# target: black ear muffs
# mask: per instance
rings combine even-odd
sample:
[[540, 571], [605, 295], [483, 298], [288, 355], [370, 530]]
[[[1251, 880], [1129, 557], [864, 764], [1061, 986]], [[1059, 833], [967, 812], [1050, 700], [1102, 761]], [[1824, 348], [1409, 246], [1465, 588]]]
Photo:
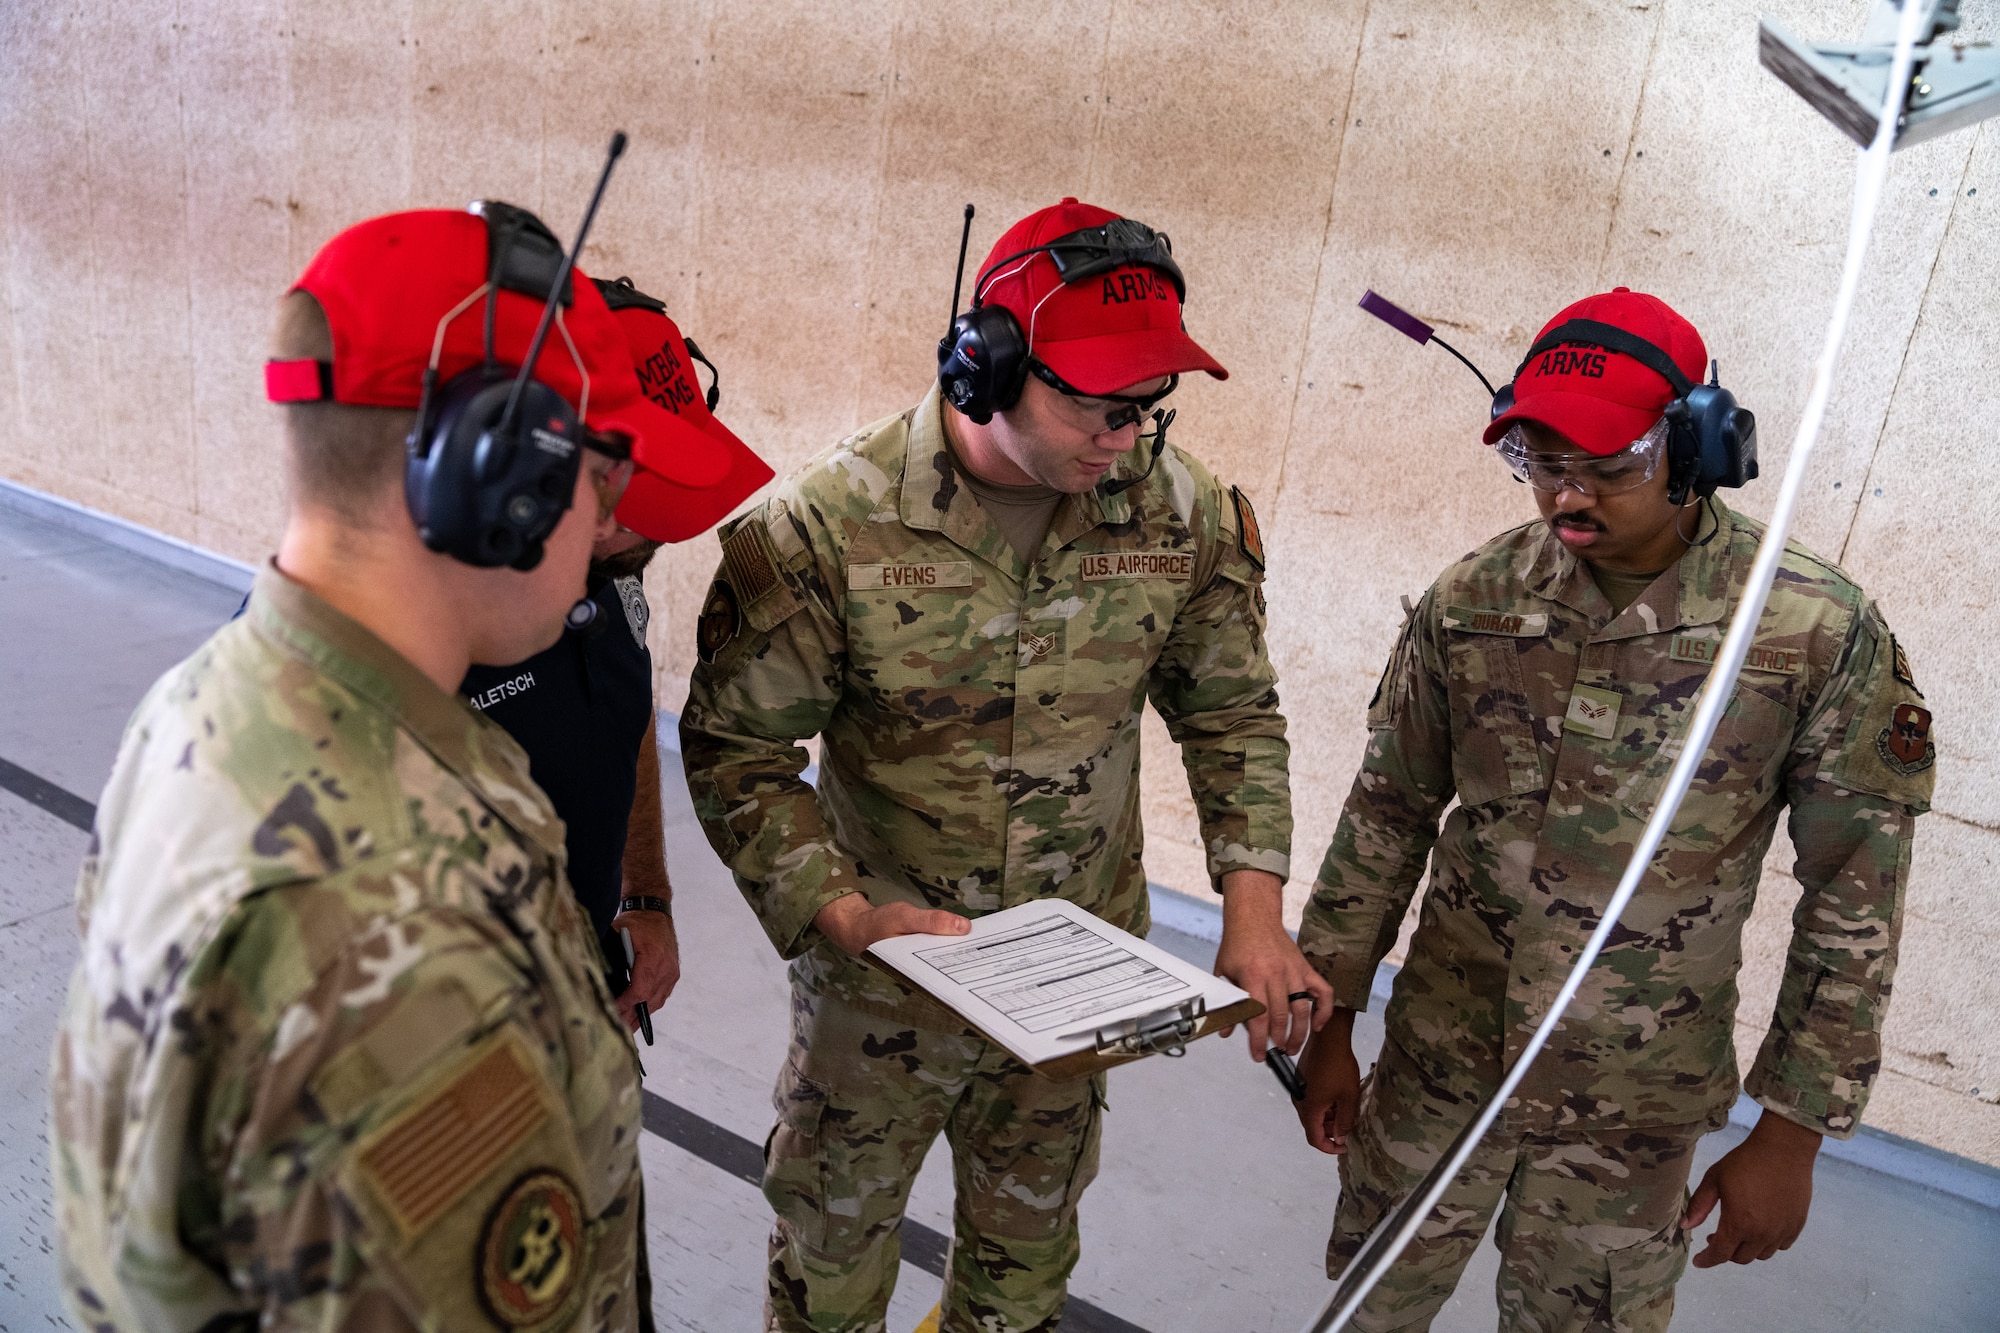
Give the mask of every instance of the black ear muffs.
[[[1710, 383], [1693, 384], [1664, 350], [1631, 332], [1595, 321], [1578, 319], [1565, 322], [1536, 341], [1515, 371], [1514, 381], [1537, 356], [1569, 343], [1595, 346], [1630, 357], [1665, 378], [1676, 394], [1663, 411], [1670, 424], [1668, 444], [1668, 496], [1673, 505], [1684, 505], [1691, 496], [1706, 498], [1721, 486], [1737, 488], [1758, 477], [1755, 414], [1738, 406], [1733, 394], [1721, 387], [1712, 362]], [[1516, 405], [1513, 380], [1494, 394], [1489, 420], [1496, 420]]]
[[[426, 372], [418, 416], [407, 441], [404, 496], [425, 546], [475, 566], [533, 569], [542, 559], [544, 543], [570, 504], [581, 462], [581, 425], [572, 406], [555, 390], [532, 378], [520, 385], [521, 399], [509, 428], [500, 429], [519, 369], [493, 360], [493, 318], [499, 290], [511, 290], [546, 302], [563, 265], [563, 252], [550, 231], [530, 213], [498, 202], [482, 202], [474, 208], [487, 222], [490, 264], [485, 304], [485, 360], [438, 387], [434, 366]], [[573, 283], [564, 276], [562, 305], [570, 305]]]
[[983, 425], [990, 421], [995, 412], [1008, 410], [1019, 400], [1028, 370], [1028, 347], [1014, 314], [1003, 306], [977, 305], [956, 317], [946, 338], [938, 343], [938, 378], [943, 397], [972, 421]]
[[425, 546], [476, 566], [533, 569], [543, 556], [543, 544], [571, 502], [581, 460], [579, 423], [572, 407], [558, 392], [535, 380], [527, 381], [513, 429], [497, 430], [513, 385], [513, 368], [477, 366], [454, 377], [434, 397], [433, 423], [421, 450], [412, 449], [406, 468], [404, 494]]
[[1712, 379], [1710, 383], [1695, 386], [1668, 406], [1666, 414], [1673, 423], [1669, 446], [1669, 498], [1676, 504], [1685, 504], [1690, 493], [1704, 499], [1721, 487], [1739, 488], [1759, 475], [1754, 414], [1738, 406], [1733, 395]]

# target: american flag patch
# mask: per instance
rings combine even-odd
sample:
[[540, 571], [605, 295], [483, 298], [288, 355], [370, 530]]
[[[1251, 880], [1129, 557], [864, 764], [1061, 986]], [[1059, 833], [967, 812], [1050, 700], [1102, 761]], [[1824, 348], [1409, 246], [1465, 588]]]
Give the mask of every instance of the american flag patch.
[[446, 1212], [549, 1118], [549, 1112], [538, 1092], [537, 1082], [513, 1042], [503, 1039], [441, 1089], [385, 1126], [359, 1154], [361, 1169], [406, 1236], [414, 1236]]

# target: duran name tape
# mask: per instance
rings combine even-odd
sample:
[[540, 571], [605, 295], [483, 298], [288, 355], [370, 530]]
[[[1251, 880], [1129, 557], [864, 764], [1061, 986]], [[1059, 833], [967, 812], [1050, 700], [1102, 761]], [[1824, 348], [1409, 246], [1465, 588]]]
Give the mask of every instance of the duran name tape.
[[1538, 637], [1547, 633], [1547, 613], [1527, 614], [1476, 610], [1458, 607], [1447, 607], [1442, 621], [1446, 628], [1478, 633], [1516, 637]]

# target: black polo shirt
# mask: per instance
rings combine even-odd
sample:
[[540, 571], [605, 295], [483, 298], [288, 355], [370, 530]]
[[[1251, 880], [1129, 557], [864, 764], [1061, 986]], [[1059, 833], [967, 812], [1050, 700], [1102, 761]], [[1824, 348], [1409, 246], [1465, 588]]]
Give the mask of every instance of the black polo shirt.
[[615, 977], [624, 974], [623, 956], [609, 932], [622, 888], [622, 862], [641, 746], [650, 742], [646, 727], [653, 708], [651, 661], [644, 637], [648, 612], [639, 578], [605, 579], [590, 591], [599, 613], [586, 630], [566, 630], [556, 645], [529, 659], [509, 667], [473, 666], [459, 689], [470, 705], [505, 728], [528, 754], [532, 775], [565, 823], [569, 879], [596, 929]]

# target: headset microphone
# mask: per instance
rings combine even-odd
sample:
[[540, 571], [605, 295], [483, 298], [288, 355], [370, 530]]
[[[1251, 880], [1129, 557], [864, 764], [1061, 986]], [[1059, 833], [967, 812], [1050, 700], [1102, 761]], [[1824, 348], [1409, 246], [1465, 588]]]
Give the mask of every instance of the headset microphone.
[[[575, 406], [533, 375], [551, 326], [561, 325], [560, 308], [573, 300], [572, 274], [615, 165], [627, 145], [627, 135], [616, 132], [574, 243], [566, 253], [549, 229], [530, 212], [496, 201], [475, 203], [472, 210], [486, 222], [489, 254], [488, 281], [441, 321], [406, 450], [405, 497], [425, 546], [477, 567], [535, 568], [543, 556], [545, 541], [570, 505], [581, 461], [589, 378], [580, 363], [581, 397]], [[519, 371], [501, 365], [494, 355], [496, 308], [503, 290], [543, 299], [540, 318]], [[482, 296], [485, 300], [483, 361], [439, 387], [437, 366], [448, 322]]]
[[1153, 414], [1154, 438], [1149, 461], [1144, 471], [1132, 476], [1100, 482], [1097, 489], [1104, 496], [1114, 496], [1140, 483], [1152, 474], [1165, 447], [1168, 428], [1176, 417], [1176, 410], [1156, 410]]

